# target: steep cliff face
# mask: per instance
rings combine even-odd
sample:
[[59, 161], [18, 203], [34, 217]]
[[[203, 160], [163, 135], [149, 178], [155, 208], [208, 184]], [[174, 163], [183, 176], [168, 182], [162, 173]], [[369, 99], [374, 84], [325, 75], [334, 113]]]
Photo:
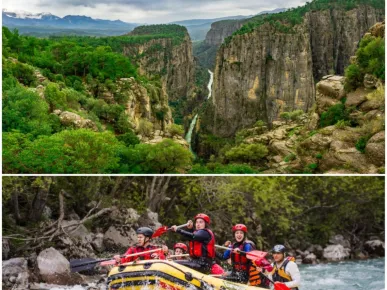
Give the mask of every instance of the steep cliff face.
[[188, 32], [182, 42], [178, 44], [174, 43], [174, 40], [170, 38], [163, 38], [153, 39], [142, 44], [137, 44], [124, 47], [124, 54], [135, 57], [139, 66], [139, 72], [150, 77], [160, 74], [163, 87], [168, 94], [170, 100], [176, 100], [182, 97], [192, 94], [194, 79], [194, 60], [192, 50], [192, 44]]
[[252, 32], [234, 36], [229, 44], [222, 46], [217, 52], [212, 103], [207, 110], [211, 115], [202, 117], [204, 130], [221, 137], [229, 137], [242, 128], [252, 126], [258, 119], [266, 121], [269, 125], [278, 118], [281, 112], [301, 109], [306, 111], [313, 105], [315, 98], [314, 80], [318, 80], [322, 76], [332, 73], [343, 74], [345, 66], [349, 64], [350, 56], [354, 54], [359, 41], [368, 28], [384, 17], [383, 11], [365, 5], [349, 11], [341, 10], [324, 10], [307, 13], [302, 24], [293, 27], [294, 33], [283, 33], [268, 23], [255, 28]]
[[367, 6], [361, 6], [350, 11], [340, 10], [326, 10], [307, 13], [305, 17], [308, 25], [312, 52], [313, 68], [313, 75], [316, 81], [329, 74], [344, 74], [344, 68], [350, 64], [350, 57], [354, 55], [360, 40], [368, 29], [377, 22], [384, 20], [384, 11]]
[[312, 71], [312, 61], [308, 34], [306, 25], [299, 26], [294, 34], [281, 33], [276, 31], [270, 24], [264, 24], [250, 34], [238, 35], [234, 37], [231, 45], [221, 47], [217, 55], [215, 72], [214, 76], [213, 97], [212, 101], [215, 111], [212, 132], [216, 135], [226, 137], [234, 135], [238, 129], [254, 124], [259, 119], [270, 123], [277, 118], [280, 112], [299, 109], [306, 110], [313, 104], [314, 89]]
[[242, 27], [243, 23], [248, 20], [227, 20], [216, 22], [211, 24], [211, 29], [207, 32], [205, 40], [194, 48], [194, 54], [197, 58], [201, 66], [208, 68], [212, 70], [215, 65], [216, 54], [219, 47], [223, 42], [225, 38], [229, 36], [238, 29]]
[[215, 22], [211, 24], [211, 28], [208, 32], [205, 39], [204, 43], [208, 45], [215, 46], [219, 46], [223, 43], [224, 39], [240, 28], [242, 27], [242, 25], [247, 21], [245, 20], [228, 20], [224, 21], [221, 21]]

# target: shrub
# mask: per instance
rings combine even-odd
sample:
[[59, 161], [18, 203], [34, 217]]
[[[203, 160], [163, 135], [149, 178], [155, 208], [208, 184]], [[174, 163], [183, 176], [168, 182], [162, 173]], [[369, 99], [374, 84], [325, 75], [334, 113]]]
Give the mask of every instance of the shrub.
[[184, 135], [184, 131], [183, 126], [175, 124], [172, 124], [167, 128], [169, 133], [173, 136], [182, 136]]
[[140, 141], [138, 137], [137, 138], [136, 134], [131, 130], [124, 134], [117, 136], [117, 139], [125, 144], [127, 147], [135, 145], [140, 143]]
[[357, 141], [355, 145], [356, 149], [362, 153], [365, 153], [365, 148], [367, 144], [367, 143], [370, 138], [369, 136], [363, 136], [361, 137], [360, 137], [358, 141]]
[[342, 129], [350, 125], [350, 122], [348, 121], [343, 120], [339, 120], [335, 125], [336, 128], [341, 129]]
[[341, 103], [329, 107], [327, 111], [322, 113], [321, 115], [320, 122], [320, 127], [324, 127], [336, 124], [338, 121], [342, 120], [347, 121], [349, 116], [348, 117], [348, 113], [345, 109], [345, 105]]
[[153, 124], [149, 121], [145, 119], [141, 119], [138, 125], [137, 130], [139, 134], [150, 137], [153, 131]]
[[288, 155], [283, 159], [285, 160], [283, 161], [288, 162], [296, 159], [296, 155], [292, 153]]
[[120, 133], [124, 133], [131, 132], [133, 127], [133, 125], [130, 121], [128, 115], [124, 112], [122, 112], [119, 117], [115, 127], [116, 127], [116, 130]]
[[264, 157], [268, 155], [268, 150], [266, 146], [262, 144], [240, 144], [239, 146], [235, 147], [234, 147], [227, 152], [226, 151], [225, 155], [227, 159], [242, 162], [240, 161], [250, 162], [254, 162], [258, 161]]

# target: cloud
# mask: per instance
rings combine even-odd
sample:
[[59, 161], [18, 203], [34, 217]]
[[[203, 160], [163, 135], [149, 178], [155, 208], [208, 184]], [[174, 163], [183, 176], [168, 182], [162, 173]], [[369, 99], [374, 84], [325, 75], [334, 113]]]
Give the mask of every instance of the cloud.
[[206, 18], [216, 18], [228, 16], [243, 15], [253, 15], [265, 10], [270, 10], [278, 8], [287, 8], [302, 5], [307, 1], [299, 0], [292, 0], [288, 1], [280, 0], [245, 0], [241, 1], [229, 0], [30, 0], [26, 2], [25, 0], [3, 0], [3, 7], [13, 10], [13, 8], [26, 10], [34, 13], [43, 12], [50, 12], [61, 17], [68, 15], [86, 15], [95, 18], [108, 19], [112, 20], [119, 19], [127, 22], [148, 23], [166, 23], [174, 21], [191, 19]]

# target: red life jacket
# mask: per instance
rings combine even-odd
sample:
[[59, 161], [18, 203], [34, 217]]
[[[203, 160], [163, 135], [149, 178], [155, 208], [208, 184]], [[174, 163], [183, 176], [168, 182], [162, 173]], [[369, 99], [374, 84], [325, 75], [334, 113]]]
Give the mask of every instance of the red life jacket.
[[[148, 260], [152, 259], [151, 255], [156, 253], [157, 254], [158, 254], [160, 259], [165, 259], [165, 257], [161, 252], [153, 252], [131, 257], [125, 257], [121, 259], [121, 264], [124, 263], [130, 262], [138, 259], [141, 260]], [[129, 248], [125, 253], [125, 255], [129, 255], [131, 254], [143, 252], [159, 248], [157, 246], [149, 245], [145, 247], [139, 246], [134, 246]]]
[[[201, 229], [207, 231], [211, 236], [211, 240], [207, 243], [196, 241], [190, 241], [189, 244], [189, 253], [191, 257], [196, 258], [204, 257], [207, 258], [211, 258], [211, 259], [215, 258], [215, 238], [213, 233], [211, 230], [204, 228], [206, 229]], [[198, 231], [194, 231], [194, 235], [196, 232]]]
[[[236, 254], [231, 251], [231, 258], [233, 269], [236, 271], [248, 271], [251, 265], [251, 261], [250, 260], [246, 258], [246, 256], [240, 254]], [[252, 247], [254, 250], [254, 245], [249, 241], [248, 240], [238, 245], [238, 243], [234, 243], [232, 246], [233, 249], [238, 248], [242, 251], [247, 243], [249, 243]]]

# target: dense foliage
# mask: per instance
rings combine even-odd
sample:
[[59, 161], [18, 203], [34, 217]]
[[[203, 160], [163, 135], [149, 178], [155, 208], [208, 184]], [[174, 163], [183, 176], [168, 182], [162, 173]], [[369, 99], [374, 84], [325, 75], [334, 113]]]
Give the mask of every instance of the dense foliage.
[[224, 43], [227, 45], [231, 40], [233, 36], [252, 32], [256, 28], [267, 23], [274, 27], [278, 31], [285, 33], [294, 33], [294, 26], [303, 22], [303, 18], [306, 13], [321, 10], [343, 9], [350, 10], [355, 8], [360, 5], [368, 5], [380, 9], [385, 9], [385, 0], [344, 0], [346, 1], [338, 0], [315, 0], [307, 3], [303, 6], [289, 9], [283, 12], [272, 14], [264, 14], [253, 17], [231, 36], [225, 39]]
[[[358, 176], [332, 177], [169, 177], [165, 176], [143, 177], [85, 177], [4, 177], [3, 182], [3, 235], [20, 234], [28, 236], [29, 231], [36, 225], [36, 221], [44, 221], [41, 208], [48, 206], [52, 211], [53, 220], [59, 217], [58, 193], [62, 190], [66, 190], [65, 220], [71, 214], [75, 213], [81, 217], [85, 216], [89, 210], [88, 205], [91, 201], [95, 202], [102, 201], [101, 207], [117, 206], [123, 209], [131, 207], [142, 213], [147, 208], [159, 214], [159, 221], [164, 225], [182, 224], [199, 212], [208, 213], [212, 219], [211, 226], [215, 233], [218, 244], [232, 238], [231, 226], [236, 223], [245, 223], [249, 230], [248, 237], [256, 243], [259, 249], [268, 249], [274, 244], [281, 243], [304, 250], [311, 244], [319, 244], [325, 246], [332, 235], [341, 234], [350, 238], [352, 250], [359, 246], [359, 242], [375, 235], [383, 234], [385, 214], [384, 177], [362, 177]], [[92, 221], [91, 228], [106, 231], [112, 225], [104, 222], [104, 216]], [[164, 235], [170, 247], [179, 237], [173, 234]], [[156, 195], [149, 194], [156, 183], [164, 189]]]
[[[160, 80], [148, 78], [138, 75], [135, 63], [121, 53], [124, 43], [138, 43], [152, 39], [153, 34], [101, 38], [83, 37], [58, 37], [47, 39], [41, 39], [19, 35], [17, 30], [11, 31], [3, 26], [3, 88], [3, 171], [11, 173], [112, 173], [117, 172], [156, 173], [183, 172], [190, 166], [192, 157], [189, 150], [169, 140], [157, 145], [141, 144], [135, 133], [145, 136], [150, 135], [155, 128], [149, 118], [159, 121], [161, 125], [169, 109], [163, 97]], [[128, 93], [133, 83], [142, 85], [147, 91], [154, 116], [140, 119], [137, 128], [132, 119], [126, 113], [128, 100], [133, 97]], [[169, 37], [174, 31], [169, 28], [153, 31], [160, 37]], [[58, 116], [61, 112], [78, 119], [73, 123], [66, 123]], [[171, 135], [182, 135], [182, 128], [178, 126], [170, 126]], [[176, 36], [183, 31], [174, 27]], [[76, 127], [75, 123], [82, 121], [84, 125]]]
[[346, 81], [345, 86], [346, 90], [350, 91], [362, 86], [365, 74], [370, 74], [383, 81], [384, 81], [385, 77], [385, 42], [384, 38], [379, 37], [375, 37], [371, 35], [366, 35], [360, 42], [359, 47], [356, 53], [356, 62], [351, 64], [347, 67], [345, 71]]

